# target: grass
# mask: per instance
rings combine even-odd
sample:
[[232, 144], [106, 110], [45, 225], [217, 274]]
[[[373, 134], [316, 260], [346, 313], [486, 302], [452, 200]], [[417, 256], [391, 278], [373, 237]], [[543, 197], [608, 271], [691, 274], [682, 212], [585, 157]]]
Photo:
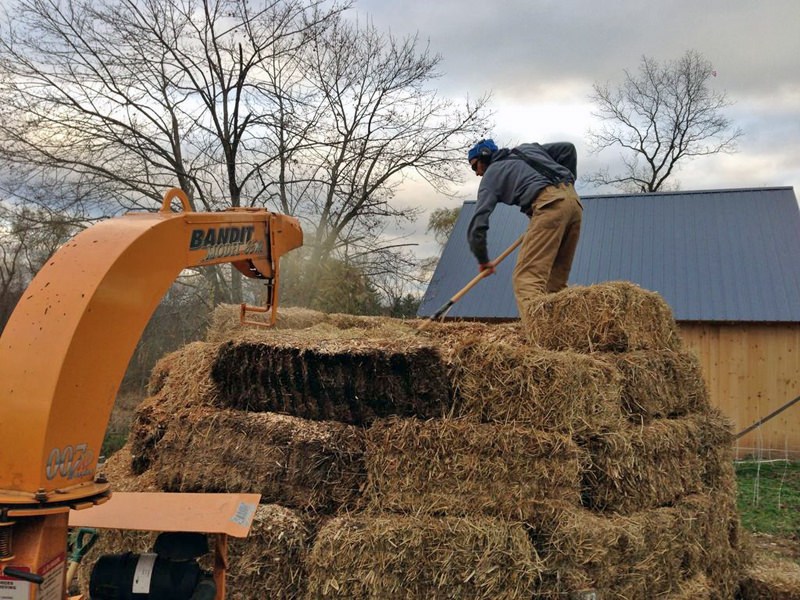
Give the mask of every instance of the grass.
[[768, 462], [746, 461], [735, 463], [738, 482], [738, 506], [743, 526], [749, 531], [782, 536], [796, 536], [800, 531], [800, 462], [794, 462], [781, 460]]

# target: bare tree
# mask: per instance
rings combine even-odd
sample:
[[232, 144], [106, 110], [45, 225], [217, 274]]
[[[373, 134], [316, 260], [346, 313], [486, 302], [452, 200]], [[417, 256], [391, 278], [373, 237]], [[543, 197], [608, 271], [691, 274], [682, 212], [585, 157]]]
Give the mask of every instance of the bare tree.
[[589, 175], [586, 180], [597, 185], [612, 185], [629, 192], [653, 192], [665, 189], [681, 163], [696, 157], [735, 151], [737, 139], [743, 134], [724, 114], [724, 109], [731, 104], [724, 93], [715, 92], [711, 87], [711, 79], [717, 75], [711, 63], [696, 51], [689, 50], [678, 60], [662, 63], [643, 56], [637, 74], [625, 70], [624, 82], [618, 86], [594, 84], [591, 99], [596, 105], [595, 115], [603, 124], [587, 133], [592, 151], [597, 152], [610, 148], [619, 148], [622, 165], [620, 172], [612, 173], [607, 169]]
[[0, 330], [4, 327], [19, 298], [36, 273], [59, 246], [68, 240], [77, 229], [74, 225], [37, 210], [25, 208], [20, 211], [10, 211], [4, 203], [0, 202]]
[[[267, 65], [296, 51], [321, 24], [344, 7], [336, 2], [323, 11], [324, 0], [263, 0], [256, 10], [250, 2], [178, 0], [18, 0], [0, 35], [1, 93], [5, 118], [0, 125], [3, 158], [12, 164], [36, 168], [40, 172], [68, 174], [70, 183], [93, 184], [97, 192], [114, 196], [123, 210], [140, 205], [142, 197], [157, 201], [165, 186], [178, 183], [198, 209], [209, 210], [240, 205], [243, 187], [275, 157], [263, 155], [263, 129], [272, 116], [273, 102], [257, 85]], [[247, 153], [254, 146], [259, 147], [259, 161]]]
[[[439, 95], [430, 84], [436, 77], [440, 57], [432, 54], [414, 37], [398, 39], [380, 32], [370, 24], [357, 24], [338, 16], [306, 48], [303, 65], [315, 104], [305, 106], [313, 115], [314, 129], [302, 135], [303, 144], [281, 154], [280, 195], [284, 209], [293, 209], [308, 225], [306, 264], [307, 290], [304, 302], [310, 302], [315, 294], [316, 267], [332, 257], [356, 264], [367, 276], [373, 278], [405, 264], [407, 269], [413, 269], [401, 237], [386, 235], [386, 227], [393, 222], [409, 221], [417, 216], [414, 209], [396, 207], [390, 200], [408, 172], [412, 171], [442, 191], [461, 177], [458, 167], [469, 141], [485, 130], [485, 97], [461, 106]], [[299, 193], [306, 199], [301, 204], [295, 200]]]
[[[244, 191], [276, 158], [264, 149], [264, 132], [273, 114], [273, 101], [258, 85], [270, 63], [289, 59], [308, 40], [309, 32], [321, 30], [321, 24], [348, 6], [335, 0], [266, 0], [256, 3], [221, 0], [18, 0], [9, 10], [0, 39], [0, 159], [12, 170], [5, 190], [28, 204], [37, 203], [49, 210], [85, 222], [125, 210], [153, 207], [166, 189], [177, 184], [188, 194], [193, 208], [206, 211], [241, 205]], [[213, 282], [214, 295], [221, 300], [231, 298], [220, 269], [206, 269], [203, 274]], [[241, 298], [240, 278], [233, 276], [233, 299]]]
[[437, 265], [440, 259], [440, 255], [452, 233], [461, 210], [461, 206], [452, 208], [440, 208], [433, 210], [429, 217], [426, 233], [433, 233], [435, 239], [439, 246], [439, 255], [426, 257], [420, 261], [420, 278], [426, 282], [430, 281], [435, 271]]
[[4, 327], [24, 289], [23, 277], [21, 273], [21, 256], [23, 252], [23, 247], [8, 230], [0, 230], [0, 331]]
[[343, 19], [349, 0], [15, 0], [0, 33], [0, 163], [9, 169], [4, 188], [14, 197], [83, 222], [133, 208], [152, 207], [166, 188], [178, 183], [198, 210], [216, 210], [234, 206], [264, 206], [302, 218], [306, 230], [307, 266], [311, 272], [328, 258], [349, 259], [356, 255], [392, 252], [400, 242], [384, 239], [387, 222], [413, 217], [413, 211], [398, 210], [390, 203], [394, 189], [412, 169], [440, 187], [458, 176], [453, 166], [482, 125], [483, 99], [461, 110], [426, 86], [434, 76], [439, 57], [430, 56], [414, 37], [399, 41]]
[[434, 210], [430, 215], [426, 232], [433, 232], [436, 242], [443, 248], [451, 234], [457, 220], [460, 214], [461, 207], [453, 208], [439, 208]]

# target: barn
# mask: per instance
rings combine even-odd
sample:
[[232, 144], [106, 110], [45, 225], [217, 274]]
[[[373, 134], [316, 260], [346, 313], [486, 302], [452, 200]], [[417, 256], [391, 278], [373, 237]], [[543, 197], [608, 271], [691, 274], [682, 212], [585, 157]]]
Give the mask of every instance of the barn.
[[[660, 294], [669, 303], [687, 345], [699, 356], [712, 400], [733, 421], [736, 432], [744, 432], [762, 419], [771, 418], [739, 437], [737, 451], [740, 457], [751, 455], [800, 458], [800, 211], [793, 187], [757, 188], [667, 192], [662, 193], [585, 196], [582, 233], [569, 285], [585, 285], [625, 279]], [[468, 200], [464, 205], [418, 310], [419, 317], [431, 316], [477, 274], [476, 263], [466, 243], [466, 230], [476, 204]], [[446, 319], [501, 321], [519, 319], [510, 281], [516, 252], [500, 265], [496, 274], [482, 281], [448, 311]], [[491, 258], [498, 255], [522, 234], [528, 221], [516, 208], [500, 205], [490, 219], [489, 248]]]

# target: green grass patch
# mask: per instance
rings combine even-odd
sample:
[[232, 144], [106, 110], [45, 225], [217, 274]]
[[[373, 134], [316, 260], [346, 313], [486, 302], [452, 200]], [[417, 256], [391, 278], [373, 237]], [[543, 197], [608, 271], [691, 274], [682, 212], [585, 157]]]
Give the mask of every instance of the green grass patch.
[[738, 483], [738, 506], [743, 526], [750, 531], [779, 535], [790, 535], [800, 533], [800, 462], [782, 461], [768, 462], [744, 461], [735, 463]]

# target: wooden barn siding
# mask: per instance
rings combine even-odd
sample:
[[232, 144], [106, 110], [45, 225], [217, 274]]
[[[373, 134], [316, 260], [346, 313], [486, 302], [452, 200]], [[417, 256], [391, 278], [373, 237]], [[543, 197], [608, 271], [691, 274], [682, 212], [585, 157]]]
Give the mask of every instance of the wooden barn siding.
[[[741, 324], [679, 323], [685, 342], [698, 356], [702, 364], [712, 403], [718, 406], [734, 422], [737, 433], [800, 395], [800, 324]], [[766, 457], [783, 457], [800, 458], [800, 402], [737, 441], [738, 455], [741, 459], [751, 453], [762, 453]]]

